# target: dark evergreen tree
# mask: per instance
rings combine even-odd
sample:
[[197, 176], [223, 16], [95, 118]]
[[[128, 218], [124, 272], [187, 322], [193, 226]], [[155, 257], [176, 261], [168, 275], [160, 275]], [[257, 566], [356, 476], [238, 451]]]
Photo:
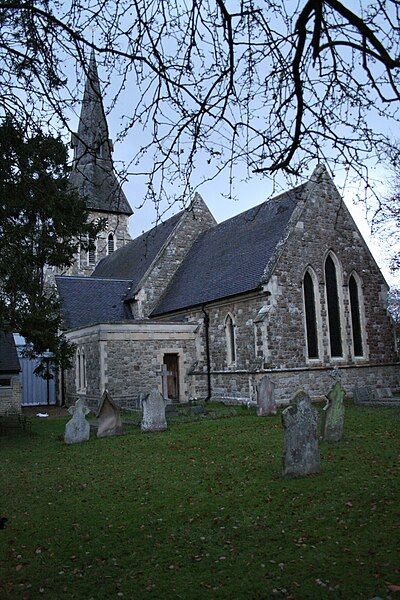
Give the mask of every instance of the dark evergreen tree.
[[6, 117], [0, 125], [0, 330], [19, 332], [32, 347], [32, 355], [40, 354], [48, 350], [53, 353], [55, 364], [67, 365], [73, 349], [60, 332], [61, 322], [58, 299], [55, 291], [46, 279], [46, 270], [52, 267], [63, 269], [71, 264], [79, 243], [88, 249], [88, 239], [94, 237], [101, 229], [102, 223], [89, 223], [85, 200], [69, 184], [68, 152], [61, 140], [46, 134], [39, 130], [33, 133], [25, 132], [21, 126]]

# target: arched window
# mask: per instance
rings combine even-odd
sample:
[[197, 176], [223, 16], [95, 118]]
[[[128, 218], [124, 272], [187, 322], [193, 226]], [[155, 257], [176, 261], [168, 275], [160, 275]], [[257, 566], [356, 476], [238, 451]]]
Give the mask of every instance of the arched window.
[[338, 293], [337, 275], [336, 266], [330, 254], [325, 261], [325, 277], [328, 317], [330, 341], [330, 349], [332, 357], [342, 357], [342, 352], [341, 327], [340, 318], [339, 298]]
[[114, 246], [114, 237], [113, 233], [110, 232], [108, 235], [107, 242], [107, 253], [109, 254], [113, 252], [114, 252], [115, 247]]
[[361, 326], [360, 303], [360, 296], [358, 283], [354, 275], [352, 274], [349, 280], [349, 290], [350, 302], [351, 318], [353, 338], [353, 346], [354, 356], [363, 356], [363, 350]]
[[81, 382], [81, 352], [79, 348], [78, 347], [76, 354], [76, 387], [78, 391], [80, 390]]
[[318, 345], [318, 334], [317, 330], [316, 307], [314, 284], [313, 280], [309, 271], [305, 272], [303, 284], [306, 325], [307, 347], [308, 358], [319, 358]]
[[88, 264], [93, 266], [96, 262], [96, 258], [97, 242], [96, 238], [90, 237], [89, 238], [89, 242], [91, 246], [88, 251]]
[[228, 366], [236, 361], [235, 333], [235, 325], [231, 315], [227, 315], [225, 322], [225, 327], [227, 347], [227, 358]]
[[76, 354], [76, 383], [77, 391], [84, 391], [86, 388], [86, 362], [84, 350], [79, 347]]

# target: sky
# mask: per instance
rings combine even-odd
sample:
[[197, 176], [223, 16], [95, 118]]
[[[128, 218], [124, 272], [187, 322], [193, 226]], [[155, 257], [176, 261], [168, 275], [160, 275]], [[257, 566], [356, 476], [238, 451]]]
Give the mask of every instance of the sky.
[[[234, 190], [236, 199], [230, 199], [225, 197], [228, 187], [228, 173], [222, 173], [217, 179], [210, 182], [206, 182], [200, 187], [199, 192], [218, 223], [223, 221], [259, 204], [279, 193], [288, 189], [288, 184], [278, 178], [275, 191], [272, 184], [268, 179], [254, 175], [249, 178], [243, 168], [238, 167], [234, 182]], [[389, 285], [400, 287], [400, 274], [393, 274], [389, 269], [390, 255], [390, 247], [381, 239], [371, 234], [371, 227], [368, 221], [365, 206], [356, 200], [359, 190], [357, 185], [345, 183], [344, 174], [339, 172], [333, 174], [335, 182], [343, 198], [359, 229]], [[150, 203], [138, 208], [145, 193], [144, 182], [133, 176], [122, 187], [134, 211], [129, 227], [131, 236], [135, 237], [154, 226], [157, 219], [157, 212], [154, 206]], [[128, 138], [124, 143], [115, 145], [114, 156], [116, 162], [129, 160], [129, 148], [132, 148], [132, 141]], [[377, 168], [373, 175], [376, 181], [385, 181], [387, 174], [383, 168]], [[169, 218], [182, 208], [178, 205], [173, 205], [164, 218]], [[389, 190], [381, 183], [377, 183], [382, 194], [387, 194]], [[316, 165], [310, 165], [309, 176], [311, 174]]]
[[[275, 179], [275, 188], [268, 178], [246, 172], [245, 166], [238, 165], [234, 172], [234, 199], [226, 197], [229, 187], [229, 174], [225, 171], [211, 181], [205, 181], [198, 190], [218, 223], [261, 203], [277, 194], [303, 182], [310, 176], [317, 163], [309, 165], [309, 170], [304, 179], [293, 181], [292, 186], [279, 175]], [[356, 202], [357, 196], [364, 184], [349, 183], [345, 173], [341, 171], [333, 173], [335, 182], [360, 231], [367, 243], [375, 259], [382, 271], [389, 285], [400, 287], [400, 274], [394, 275], [389, 268], [390, 254], [389, 244], [371, 235], [371, 228], [366, 217], [365, 205]], [[133, 238], [150, 229], [157, 221], [158, 216], [156, 208], [150, 201], [141, 206], [147, 189], [145, 177], [130, 175], [122, 186], [134, 213], [130, 220], [129, 230]], [[114, 160], [117, 171], [130, 162], [139, 149], [146, 141], [146, 130], [141, 137], [140, 130], [130, 131], [123, 141], [115, 141], [121, 129], [121, 110], [107, 110], [108, 103], [112, 98], [113, 81], [110, 88], [107, 84], [104, 102], [111, 137], [114, 141]], [[381, 194], [388, 194], [388, 190], [383, 183], [387, 178], [387, 174], [381, 165], [374, 170], [371, 166], [372, 179], [378, 182], [378, 188]], [[194, 176], [196, 184], [207, 175], [207, 166], [200, 156]], [[163, 219], [169, 218], [183, 207], [174, 203], [165, 213]], [[73, 116], [71, 114], [70, 127], [77, 129], [80, 106], [77, 106]], [[98, 73], [102, 84], [106, 83], [102, 78], [101, 66]], [[165, 204], [161, 208], [161, 214], [169, 207]]]

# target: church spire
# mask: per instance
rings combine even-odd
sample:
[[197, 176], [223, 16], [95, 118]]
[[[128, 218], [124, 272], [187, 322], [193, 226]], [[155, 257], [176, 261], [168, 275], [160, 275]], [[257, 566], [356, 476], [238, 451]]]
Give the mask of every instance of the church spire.
[[73, 134], [71, 144], [74, 150], [74, 167], [71, 176], [71, 182], [87, 199], [88, 209], [99, 211], [131, 215], [132, 211], [115, 175], [113, 167], [112, 155], [113, 147], [109, 135], [102, 97], [95, 55], [92, 49], [89, 62], [77, 134]]
[[93, 162], [103, 161], [112, 163], [112, 143], [109, 138], [107, 122], [104, 110], [95, 55], [92, 49], [90, 57], [78, 129], [77, 135], [73, 138], [73, 146], [75, 153], [75, 161], [85, 165], [88, 162]]

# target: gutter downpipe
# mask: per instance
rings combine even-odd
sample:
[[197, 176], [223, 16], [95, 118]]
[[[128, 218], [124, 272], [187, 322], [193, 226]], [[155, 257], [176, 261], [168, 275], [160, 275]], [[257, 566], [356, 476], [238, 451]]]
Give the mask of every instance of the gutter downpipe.
[[205, 329], [205, 346], [206, 354], [207, 376], [207, 396], [204, 402], [208, 402], [211, 398], [212, 393], [211, 380], [211, 373], [210, 354], [209, 331], [209, 315], [206, 311], [203, 304], [202, 309], [201, 309], [204, 315], [203, 321]]

